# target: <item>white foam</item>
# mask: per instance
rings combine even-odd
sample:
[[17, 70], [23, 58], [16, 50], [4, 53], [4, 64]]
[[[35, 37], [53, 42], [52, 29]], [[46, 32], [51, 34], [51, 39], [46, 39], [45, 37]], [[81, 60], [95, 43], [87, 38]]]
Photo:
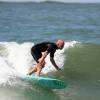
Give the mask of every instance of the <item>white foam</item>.
[[25, 43], [21, 44], [13, 43], [9, 43], [7, 46], [7, 50], [9, 54], [8, 53], [8, 58], [7, 58], [9, 63], [12, 65], [10, 66], [12, 66], [19, 72], [20, 72], [24, 74], [27, 72], [27, 67], [31, 65], [30, 64], [32, 57], [30, 53], [30, 50], [32, 46], [33, 45], [35, 44], [31, 43]]
[[[0, 81], [1, 83], [6, 82], [9, 78], [10, 77], [18, 73], [25, 74], [28, 72], [29, 68], [33, 67], [36, 63], [31, 55], [30, 51], [32, 46], [35, 44], [33, 43], [27, 43], [29, 42], [25, 43], [19, 44], [15, 42], [0, 42], [0, 49], [1, 47], [0, 51], [2, 50], [4, 52], [0, 52], [0, 55], [1, 55], [0, 58]], [[63, 69], [64, 61], [64, 51], [70, 47], [72, 47], [78, 42], [74, 41], [70, 41], [72, 42], [66, 42], [64, 48], [61, 50], [57, 50], [54, 57], [55, 61], [59, 67]], [[51, 63], [49, 59], [49, 54], [46, 59], [46, 64], [43, 70], [42, 71], [43, 73], [47, 73], [52, 71], [56, 71], [56, 70]], [[5, 49], [4, 51], [1, 49]]]
[[8, 80], [11, 75], [14, 75], [14, 70], [11, 68], [9, 66], [6, 62], [1, 56], [0, 59], [0, 84], [7, 82]]

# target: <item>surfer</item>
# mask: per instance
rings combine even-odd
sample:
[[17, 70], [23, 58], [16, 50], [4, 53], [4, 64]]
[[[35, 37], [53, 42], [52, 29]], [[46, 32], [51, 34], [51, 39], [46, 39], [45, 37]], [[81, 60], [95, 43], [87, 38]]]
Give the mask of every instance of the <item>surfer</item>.
[[[33, 57], [37, 63], [37, 65], [32, 68], [29, 72], [28, 75], [32, 75], [31, 74], [36, 72], [36, 75], [39, 76], [43, 67], [44, 67], [45, 63], [45, 59], [50, 52], [50, 60], [51, 62], [57, 70], [60, 70], [60, 68], [59, 68], [54, 60], [54, 54], [57, 49], [63, 49], [64, 45], [64, 41], [62, 40], [58, 40], [54, 43], [50, 42], [44, 42], [37, 44], [31, 48], [31, 53]], [[43, 54], [41, 53], [44, 52]]]

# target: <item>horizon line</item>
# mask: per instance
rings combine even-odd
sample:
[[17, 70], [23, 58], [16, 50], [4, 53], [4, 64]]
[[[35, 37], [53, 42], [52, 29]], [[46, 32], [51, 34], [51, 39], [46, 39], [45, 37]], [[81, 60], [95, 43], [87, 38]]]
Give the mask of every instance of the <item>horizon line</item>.
[[14, 1], [11, 0], [11, 1], [6, 0], [2, 1], [4, 0], [0, 0], [0, 2], [5, 2], [3, 3], [7, 2], [11, 3], [9, 2], [14, 3], [26, 3], [30, 2], [37, 3], [46, 3], [44, 2], [50, 3], [48, 2], [53, 3], [78, 3], [89, 4], [87, 3], [91, 4], [95, 3], [94, 4], [100, 3], [100, 1], [96, 2], [88, 2], [82, 1], [84, 2], [80, 1], [82, 2], [75, 1], [77, 2], [65, 1], [36, 1], [28, 0], [22, 1], [24, 0], [18, 1], [20, 0], [16, 1], [18, 0]]

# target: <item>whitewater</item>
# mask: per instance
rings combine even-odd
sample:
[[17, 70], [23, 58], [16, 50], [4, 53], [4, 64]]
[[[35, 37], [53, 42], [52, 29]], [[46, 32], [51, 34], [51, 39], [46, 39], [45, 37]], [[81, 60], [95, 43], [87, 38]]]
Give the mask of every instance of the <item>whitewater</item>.
[[[35, 43], [29, 42], [24, 43], [10, 42], [0, 42], [0, 84], [5, 84], [7, 82], [12, 83], [8, 81], [12, 78], [14, 78], [20, 75], [21, 74], [27, 74], [30, 68], [34, 67], [34, 66], [36, 63], [34, 59], [32, 57], [30, 52], [31, 48], [34, 44]], [[74, 46], [74, 45], [79, 42], [76, 41], [69, 41], [71, 42], [66, 42], [63, 50], [57, 50], [55, 54], [55, 57], [54, 58], [57, 63], [57, 64], [62, 70], [65, 68], [63, 68], [65, 56], [64, 55], [65, 50], [69, 48]], [[46, 74], [50, 72], [55, 72], [56, 70], [51, 63], [49, 59], [49, 55], [48, 55], [45, 61], [46, 62], [45, 66], [42, 71], [42, 74]]]

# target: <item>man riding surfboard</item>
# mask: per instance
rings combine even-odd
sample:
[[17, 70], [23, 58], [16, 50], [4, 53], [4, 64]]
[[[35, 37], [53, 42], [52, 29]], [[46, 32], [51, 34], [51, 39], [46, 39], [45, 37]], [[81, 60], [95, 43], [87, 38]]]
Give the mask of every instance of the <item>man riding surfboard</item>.
[[[39, 76], [43, 67], [44, 67], [45, 63], [45, 59], [50, 52], [50, 60], [51, 62], [57, 70], [60, 70], [60, 68], [59, 68], [54, 60], [54, 53], [55, 53], [57, 49], [61, 49], [59, 50], [63, 49], [64, 45], [64, 41], [62, 40], [58, 40], [54, 43], [50, 42], [44, 42], [37, 44], [31, 48], [31, 53], [33, 57], [37, 63], [37, 65], [32, 68], [29, 72], [28, 75], [30, 75], [35, 72], [37, 76]], [[42, 56], [42, 52], [44, 52], [43, 54]]]

